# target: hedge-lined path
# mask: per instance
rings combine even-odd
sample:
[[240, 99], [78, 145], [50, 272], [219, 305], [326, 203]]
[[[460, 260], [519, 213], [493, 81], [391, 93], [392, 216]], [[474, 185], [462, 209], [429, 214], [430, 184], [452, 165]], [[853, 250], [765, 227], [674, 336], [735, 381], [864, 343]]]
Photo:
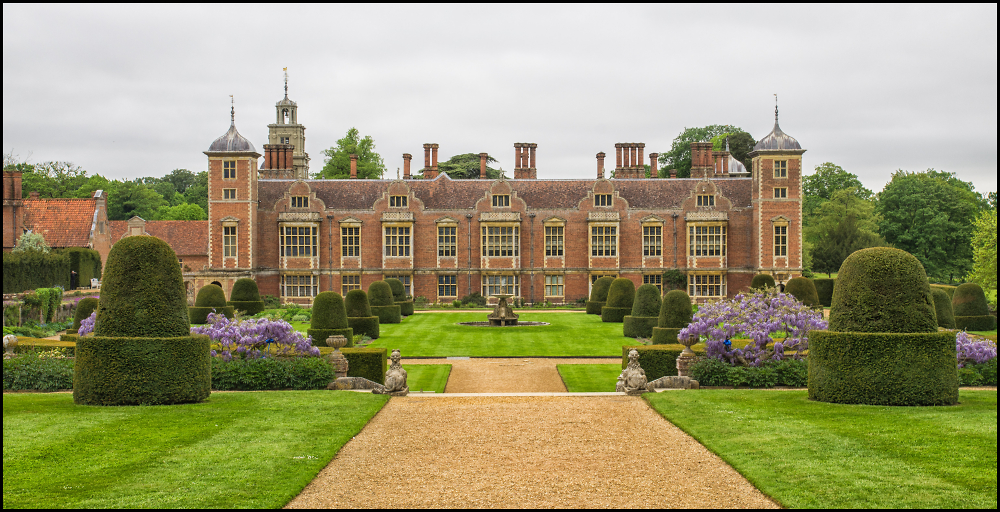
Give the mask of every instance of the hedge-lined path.
[[567, 390], [556, 368], [560, 364], [621, 364], [621, 358], [583, 358], [579, 359], [561, 358], [473, 358], [469, 359], [404, 359], [405, 364], [452, 364], [452, 369], [444, 393], [501, 393], [546, 392], [565, 393]]
[[718, 457], [653, 411], [641, 398], [622, 396], [596, 397], [395, 397], [286, 508], [493, 508], [779, 508], [774, 503]]

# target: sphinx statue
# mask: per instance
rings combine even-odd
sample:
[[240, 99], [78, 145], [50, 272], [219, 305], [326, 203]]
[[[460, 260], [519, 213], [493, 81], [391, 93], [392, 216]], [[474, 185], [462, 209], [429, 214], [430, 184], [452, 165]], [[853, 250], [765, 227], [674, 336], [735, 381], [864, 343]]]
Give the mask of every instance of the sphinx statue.
[[630, 395], [638, 395], [648, 392], [647, 385], [647, 379], [644, 371], [639, 364], [639, 352], [633, 349], [628, 353], [629, 362], [627, 366], [621, 373], [618, 379], [616, 389], [617, 392], [624, 392]]
[[386, 373], [384, 388], [380, 390], [376, 389], [372, 392], [378, 394], [388, 394], [392, 396], [406, 396], [409, 391], [407, 384], [407, 374], [406, 370], [402, 368], [400, 350], [393, 350], [390, 357], [390, 366]]

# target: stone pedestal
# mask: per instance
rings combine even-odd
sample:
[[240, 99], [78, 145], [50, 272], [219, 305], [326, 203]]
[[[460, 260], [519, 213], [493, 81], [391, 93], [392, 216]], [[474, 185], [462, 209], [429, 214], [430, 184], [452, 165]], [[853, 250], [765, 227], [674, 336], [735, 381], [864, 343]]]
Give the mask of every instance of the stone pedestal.
[[334, 369], [337, 379], [347, 377], [349, 363], [339, 349], [347, 345], [347, 339], [343, 336], [329, 336], [326, 341], [327, 345], [334, 348], [334, 352], [326, 358]]
[[690, 366], [701, 359], [695, 354], [687, 355], [682, 353], [676, 360], [676, 365], [678, 372], [678, 376], [683, 377], [690, 377]]

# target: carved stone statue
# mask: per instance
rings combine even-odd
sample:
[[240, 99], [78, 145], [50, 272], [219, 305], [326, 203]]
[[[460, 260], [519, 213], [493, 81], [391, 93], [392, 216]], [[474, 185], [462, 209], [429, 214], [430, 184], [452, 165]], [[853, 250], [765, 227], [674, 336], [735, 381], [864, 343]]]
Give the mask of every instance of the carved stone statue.
[[389, 394], [392, 396], [406, 396], [409, 391], [407, 384], [407, 372], [402, 368], [400, 350], [393, 350], [390, 357], [391, 364], [387, 372], [386, 371], [384, 390], [373, 390], [373, 393], [380, 394]]
[[12, 334], [3, 337], [3, 347], [5, 355], [12, 355], [14, 350], [18, 344], [18, 340], [16, 336]]
[[616, 388], [616, 392], [624, 392], [630, 395], [639, 395], [648, 392], [647, 387], [647, 379], [644, 371], [639, 364], [639, 353], [633, 348], [629, 353], [629, 362], [626, 368], [622, 372], [619, 377]]
[[491, 326], [514, 326], [518, 325], [518, 321], [519, 315], [515, 314], [507, 302], [506, 297], [501, 296], [498, 303], [493, 312], [488, 315], [488, 320]]

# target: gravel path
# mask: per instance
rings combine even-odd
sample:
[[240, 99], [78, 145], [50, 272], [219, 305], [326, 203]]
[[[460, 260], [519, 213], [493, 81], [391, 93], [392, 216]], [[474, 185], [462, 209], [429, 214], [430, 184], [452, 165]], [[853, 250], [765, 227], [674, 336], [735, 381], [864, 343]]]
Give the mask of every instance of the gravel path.
[[773, 508], [777, 506], [719, 458], [656, 413], [639, 397], [411, 397], [393, 398], [356, 438], [346, 444], [337, 456], [287, 508], [569, 508]]
[[528, 392], [554, 392], [563, 393], [567, 391], [556, 368], [557, 364], [621, 364], [621, 359], [612, 358], [604, 359], [552, 359], [475, 358], [466, 360], [424, 359], [405, 359], [404, 364], [452, 364], [452, 370], [445, 391], [447, 393], [505, 393]]

